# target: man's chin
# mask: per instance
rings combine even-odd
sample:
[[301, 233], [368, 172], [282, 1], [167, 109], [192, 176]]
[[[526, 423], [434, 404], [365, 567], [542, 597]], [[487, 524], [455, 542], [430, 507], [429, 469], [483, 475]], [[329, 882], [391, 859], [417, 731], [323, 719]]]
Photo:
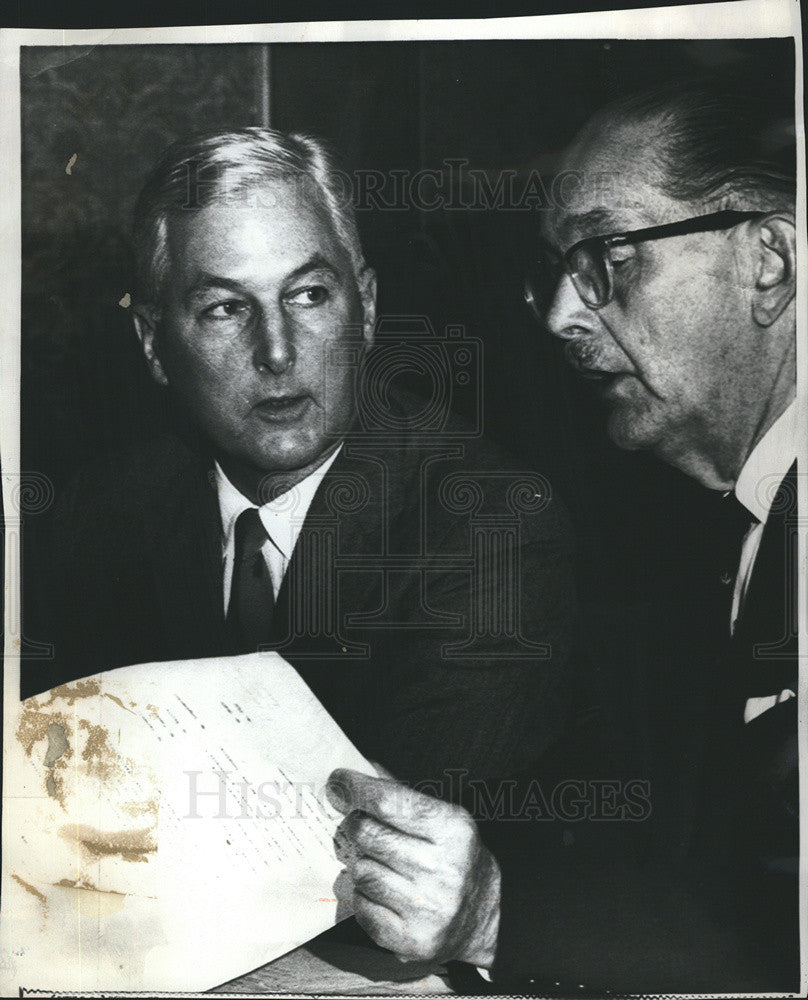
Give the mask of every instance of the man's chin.
[[288, 473], [293, 474], [309, 471], [314, 471], [333, 451], [336, 445], [336, 441], [321, 442], [315, 447], [263, 451], [252, 456], [252, 463], [261, 473], [268, 475]]
[[264, 502], [289, 489], [308, 476], [332, 454], [338, 442], [330, 440], [276, 442], [270, 446], [265, 442], [256, 442], [251, 448], [225, 446], [220, 442], [215, 445], [216, 456], [224, 472], [237, 488], [252, 498]]
[[658, 433], [650, 426], [647, 418], [628, 408], [619, 406], [612, 409], [608, 419], [607, 432], [610, 439], [616, 446], [624, 450], [644, 450], [653, 448], [658, 439]]

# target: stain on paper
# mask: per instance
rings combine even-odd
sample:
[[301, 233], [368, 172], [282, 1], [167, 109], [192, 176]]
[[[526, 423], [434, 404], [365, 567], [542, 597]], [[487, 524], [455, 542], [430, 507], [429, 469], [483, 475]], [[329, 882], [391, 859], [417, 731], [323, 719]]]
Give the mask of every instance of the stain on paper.
[[44, 762], [45, 767], [49, 769], [49, 773], [46, 778], [46, 790], [49, 796], [58, 800], [64, 809], [64, 803], [61, 777], [56, 775], [55, 768], [58, 762], [70, 749], [64, 725], [52, 722], [48, 726], [46, 733], [48, 746]]
[[85, 719], [79, 719], [79, 727], [87, 732], [86, 742], [81, 754], [83, 760], [87, 762], [89, 774], [97, 776], [103, 780], [108, 780], [113, 774], [120, 772], [120, 767], [117, 753], [109, 745], [108, 738], [109, 734], [107, 729], [102, 726], [91, 723]]
[[78, 681], [72, 684], [65, 684], [57, 686], [50, 691], [50, 697], [43, 707], [50, 705], [58, 698], [64, 698], [69, 706], [74, 705], [76, 699], [91, 697], [100, 693], [100, 682], [91, 678]]
[[106, 856], [117, 856], [129, 862], [144, 862], [148, 860], [147, 856], [157, 851], [153, 828], [148, 827], [132, 830], [110, 831], [101, 831], [85, 824], [69, 824], [59, 829], [59, 835], [66, 839], [76, 841], [93, 860]]
[[158, 816], [159, 804], [158, 799], [148, 799], [146, 800], [122, 802], [119, 807], [129, 815], [134, 816], [138, 816], [147, 813], [151, 814], [156, 820]]
[[27, 756], [31, 756], [34, 745], [40, 741], [46, 739], [49, 726], [54, 723], [62, 723], [66, 736], [68, 723], [65, 717], [58, 712], [44, 712], [35, 707], [23, 709], [16, 733], [16, 738], [23, 748]]
[[52, 771], [47, 775], [45, 785], [47, 794], [51, 797], [59, 801], [63, 808], [65, 808], [64, 801], [62, 781]]
[[56, 800], [65, 808], [62, 779], [59, 772], [66, 767], [67, 763], [73, 754], [68, 735], [71, 731], [67, 720], [61, 713], [54, 711], [46, 712], [38, 711], [34, 708], [25, 708], [22, 712], [16, 734], [16, 738], [23, 748], [27, 756], [31, 757], [35, 743], [47, 740], [47, 748], [43, 762], [47, 772], [45, 776], [45, 789], [47, 794]]
[[110, 916], [123, 910], [126, 894], [113, 891], [100, 890], [88, 882], [78, 882], [63, 877], [55, 886], [66, 891], [75, 909], [84, 916], [92, 916], [98, 919]]
[[45, 768], [53, 768], [58, 760], [70, 749], [64, 726], [53, 722], [48, 725], [46, 732], [48, 743], [48, 747], [44, 761]]
[[115, 703], [121, 708], [137, 717], [137, 713], [133, 712], [123, 704], [122, 700], [118, 697], [110, 693], [104, 692], [103, 696], [111, 700]]
[[24, 890], [30, 894], [40, 902], [47, 908], [47, 900], [44, 894], [42, 893], [29, 883], [16, 874], [12, 874], [11, 876]]

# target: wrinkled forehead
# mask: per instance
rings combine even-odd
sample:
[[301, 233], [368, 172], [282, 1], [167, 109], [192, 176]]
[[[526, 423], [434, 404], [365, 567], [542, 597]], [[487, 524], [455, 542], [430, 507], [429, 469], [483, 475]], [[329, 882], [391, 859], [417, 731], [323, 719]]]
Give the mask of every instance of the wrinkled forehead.
[[662, 191], [665, 178], [661, 155], [662, 137], [660, 130], [652, 125], [618, 121], [601, 115], [588, 124], [573, 141], [563, 156], [554, 188], [556, 195], [552, 209], [547, 215], [544, 235], [554, 244], [565, 249], [583, 238], [638, 228], [676, 214], [675, 202]]

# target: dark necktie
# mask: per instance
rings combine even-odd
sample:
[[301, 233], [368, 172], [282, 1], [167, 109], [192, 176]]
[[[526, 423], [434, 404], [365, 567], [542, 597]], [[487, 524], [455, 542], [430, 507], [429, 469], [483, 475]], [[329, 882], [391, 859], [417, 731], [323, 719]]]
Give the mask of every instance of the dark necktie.
[[724, 627], [729, 631], [735, 585], [740, 563], [742, 544], [746, 534], [752, 525], [759, 522], [738, 499], [733, 490], [721, 498], [719, 508], [718, 543], [718, 580], [722, 594], [720, 605]]
[[235, 524], [234, 541], [234, 559], [230, 598], [227, 619], [237, 643], [239, 652], [256, 652], [259, 647], [271, 644], [274, 603], [274, 593], [267, 565], [261, 550], [268, 537], [257, 508], [248, 508], [240, 514]]
[[[730, 615], [744, 537], [752, 525], [760, 523], [740, 502], [733, 492], [717, 500], [711, 525], [713, 536], [710, 540], [718, 607], [721, 652], [712, 673], [713, 701], [704, 753], [701, 818], [692, 839], [693, 848], [715, 866], [726, 865], [737, 873], [739, 902], [749, 912], [745, 919], [750, 944], [761, 956], [757, 961], [772, 961], [776, 969], [792, 963], [798, 947], [795, 941], [797, 886], [791, 871], [796, 863], [798, 839], [797, 816], [796, 698], [768, 709], [748, 724], [743, 721], [748, 698], [778, 694], [783, 685], [776, 668], [794, 666], [791, 660], [758, 658], [757, 643], [777, 642], [782, 620], [781, 594], [775, 594], [776, 612], [761, 625], [761, 598], [769, 596], [758, 587], [751, 604], [740, 607], [734, 637], [730, 638]], [[753, 576], [763, 571], [763, 579], [781, 580], [785, 569], [762, 564], [772, 556], [762, 547], [757, 554]], [[782, 542], [773, 549], [775, 556], [782, 557]]]

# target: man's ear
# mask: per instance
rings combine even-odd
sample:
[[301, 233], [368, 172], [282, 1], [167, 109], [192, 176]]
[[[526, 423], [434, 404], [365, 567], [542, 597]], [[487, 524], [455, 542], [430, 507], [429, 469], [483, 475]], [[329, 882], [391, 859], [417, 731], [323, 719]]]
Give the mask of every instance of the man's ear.
[[757, 241], [754, 262], [755, 269], [752, 311], [755, 320], [761, 327], [769, 327], [780, 317], [795, 295], [796, 281], [796, 237], [794, 217], [788, 213], [771, 213], [756, 224]]
[[164, 386], [168, 386], [168, 378], [156, 352], [156, 343], [158, 319], [157, 310], [151, 306], [135, 306], [133, 313], [134, 325], [151, 374], [156, 383]]
[[375, 334], [377, 282], [375, 270], [367, 266], [362, 269], [358, 277], [358, 285], [363, 308], [364, 319], [363, 324], [363, 337], [367, 347], [372, 346]]

